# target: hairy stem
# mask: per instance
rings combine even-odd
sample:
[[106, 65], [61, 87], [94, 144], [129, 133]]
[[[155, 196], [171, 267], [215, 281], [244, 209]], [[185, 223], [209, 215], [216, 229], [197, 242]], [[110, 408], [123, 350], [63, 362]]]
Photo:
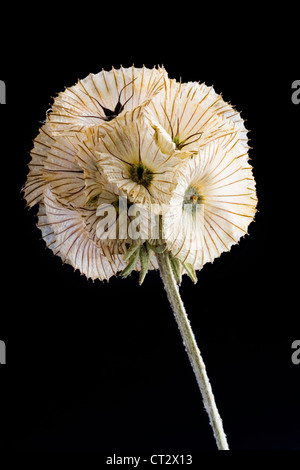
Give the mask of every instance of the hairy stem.
[[229, 450], [228, 445], [224, 431], [222, 421], [217, 408], [211, 386], [207, 374], [205, 366], [198, 347], [186, 313], [172, 269], [168, 253], [166, 252], [160, 254], [156, 254], [160, 270], [161, 277], [170, 303], [172, 307], [176, 321], [178, 325], [183, 341], [185, 347], [199, 386], [202, 395], [205, 408], [208, 414], [218, 448], [220, 450]]

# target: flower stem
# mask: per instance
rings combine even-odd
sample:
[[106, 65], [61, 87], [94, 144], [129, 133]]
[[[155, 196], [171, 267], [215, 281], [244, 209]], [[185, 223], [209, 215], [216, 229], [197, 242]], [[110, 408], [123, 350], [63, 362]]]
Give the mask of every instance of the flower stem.
[[156, 254], [160, 270], [162, 280], [177, 323], [190, 361], [196, 377], [197, 382], [201, 391], [205, 408], [208, 414], [211, 426], [212, 426], [217, 446], [219, 450], [229, 450], [228, 445], [224, 431], [222, 421], [217, 408], [211, 386], [207, 375], [205, 366], [198, 347], [186, 313], [172, 269], [168, 253], [165, 252], [160, 254]]

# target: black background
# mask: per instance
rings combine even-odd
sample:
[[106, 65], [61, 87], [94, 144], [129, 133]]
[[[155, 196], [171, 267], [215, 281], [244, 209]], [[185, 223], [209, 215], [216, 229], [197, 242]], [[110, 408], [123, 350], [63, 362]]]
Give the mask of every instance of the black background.
[[45, 12], [31, 21], [25, 19], [21, 28], [12, 24], [1, 38], [3, 46], [0, 75], [7, 88], [7, 105], [0, 106], [1, 138], [1, 218], [2, 304], [0, 320], [0, 339], [6, 341], [7, 365], [0, 368], [1, 447], [12, 450], [97, 450], [106, 455], [138, 455], [142, 453], [195, 453], [216, 448], [196, 383], [158, 273], [149, 273], [142, 287], [138, 286], [136, 272], [129, 279], [113, 278], [107, 283], [88, 281], [71, 267], [64, 264], [47, 249], [36, 226], [35, 210], [27, 210], [20, 191], [25, 181], [32, 142], [56, 93], [92, 72], [120, 67], [165, 65], [170, 77], [187, 81], [201, 81], [211, 85], [240, 111], [250, 131], [251, 162], [257, 184], [258, 212], [247, 236], [236, 246], [199, 272], [197, 286], [184, 278], [181, 291], [197, 341], [204, 358], [231, 450], [300, 450], [300, 367], [291, 363], [292, 342], [300, 337], [298, 296], [299, 140], [300, 105], [293, 105], [291, 83], [300, 76], [292, 18], [289, 31], [282, 32], [289, 21], [279, 15], [266, 18], [257, 13], [246, 24], [247, 11], [232, 19], [213, 12], [193, 18], [195, 12], [187, 7], [162, 15], [158, 6], [134, 19], [128, 4], [128, 9], [97, 14], [97, 9], [78, 10], [72, 19], [68, 8]]

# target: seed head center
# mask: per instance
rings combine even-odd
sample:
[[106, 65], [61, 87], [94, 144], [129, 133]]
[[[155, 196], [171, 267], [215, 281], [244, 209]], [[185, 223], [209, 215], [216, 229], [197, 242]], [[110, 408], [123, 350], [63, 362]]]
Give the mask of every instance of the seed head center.
[[190, 186], [186, 191], [184, 196], [183, 205], [189, 204], [196, 208], [199, 205], [203, 202], [203, 198], [200, 193], [198, 189], [199, 188], [193, 187], [195, 186]]
[[151, 170], [150, 170], [141, 163], [138, 163], [138, 164], [131, 166], [129, 172], [131, 180], [137, 183], [142, 185], [147, 188], [149, 187], [153, 179], [153, 174]]

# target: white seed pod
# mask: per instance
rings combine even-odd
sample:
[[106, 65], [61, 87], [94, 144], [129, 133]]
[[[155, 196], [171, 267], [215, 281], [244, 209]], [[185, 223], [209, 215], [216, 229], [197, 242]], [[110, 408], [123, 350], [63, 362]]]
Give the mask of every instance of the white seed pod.
[[126, 68], [121, 67], [117, 70], [113, 68], [108, 72], [103, 70], [96, 74], [91, 74], [73, 86], [58, 94], [48, 115], [48, 119], [51, 124], [51, 129], [53, 134], [58, 134], [75, 133], [80, 132], [92, 126], [98, 126], [109, 122], [125, 110], [131, 110], [139, 106], [143, 106], [149, 102], [162, 88], [166, 71], [162, 68], [157, 68], [149, 69], [145, 67], [139, 68], [132, 67]]
[[48, 187], [44, 194], [43, 204], [40, 204], [39, 211], [39, 218], [38, 227], [41, 229], [43, 237], [47, 245], [56, 255], [60, 256], [63, 262], [72, 265], [76, 271], [77, 269], [88, 278], [94, 279], [107, 280], [125, 267], [121, 256], [117, 255], [111, 255], [109, 259], [104, 254], [95, 241], [86, 230], [85, 225], [78, 211], [60, 203]]
[[77, 135], [55, 136], [52, 135], [49, 123], [46, 123], [40, 130], [39, 134], [34, 141], [34, 147], [31, 153], [31, 161], [29, 165], [30, 169], [26, 184], [24, 186], [24, 194], [28, 205], [31, 207], [42, 200], [45, 189], [49, 186], [55, 195], [74, 206], [81, 207], [87, 204], [106, 189], [110, 192], [113, 192], [112, 185], [108, 183], [106, 179], [97, 166], [97, 162], [93, 152], [93, 148], [87, 146], [81, 136]]
[[163, 153], [156, 140], [155, 131], [152, 127], [140, 108], [131, 112], [127, 112], [106, 126], [106, 133], [100, 136], [97, 148], [99, 166], [109, 181], [126, 193], [131, 202], [143, 204], [147, 207], [157, 204], [168, 204], [171, 197], [174, 186], [173, 180], [175, 167], [181, 162], [178, 151], [174, 150], [167, 154]]
[[174, 256], [184, 263], [189, 263], [196, 269], [201, 269], [206, 262], [211, 262], [223, 252], [230, 250], [231, 246], [247, 233], [247, 229], [255, 214], [257, 201], [254, 180], [251, 167], [248, 161], [248, 156], [243, 145], [241, 145], [237, 131], [235, 137], [222, 137], [207, 144], [194, 156], [186, 160], [178, 170], [178, 182], [173, 194], [170, 204], [170, 209], [164, 218], [164, 234], [167, 248]]
[[239, 113], [228, 103], [224, 102], [223, 98], [214, 91], [213, 87], [209, 87], [202, 83], [195, 82], [179, 83], [175, 80], [165, 77], [163, 90], [151, 100], [146, 108], [147, 115], [153, 126], [156, 130], [160, 144], [166, 148], [172, 147], [175, 149], [188, 151], [197, 153], [199, 149], [214, 139], [227, 135], [232, 131], [232, 125], [235, 124], [235, 130], [238, 130], [239, 138], [240, 142], [248, 149], [248, 144], [247, 131], [244, 125], [244, 122]]
[[[52, 250], [54, 254], [60, 256], [63, 262], [69, 264], [77, 269], [89, 279], [109, 280], [109, 278], [124, 270], [126, 264], [123, 260], [124, 252], [120, 254], [113, 253], [108, 245], [104, 249], [98, 245], [96, 236], [86, 229], [86, 225], [79, 211], [60, 203], [48, 187], [44, 194], [44, 199], [43, 203], [39, 205], [38, 219], [38, 225], [48, 248]], [[149, 270], [157, 269], [157, 261], [152, 253], [149, 266]], [[140, 270], [140, 263], [138, 263], [135, 269]]]

